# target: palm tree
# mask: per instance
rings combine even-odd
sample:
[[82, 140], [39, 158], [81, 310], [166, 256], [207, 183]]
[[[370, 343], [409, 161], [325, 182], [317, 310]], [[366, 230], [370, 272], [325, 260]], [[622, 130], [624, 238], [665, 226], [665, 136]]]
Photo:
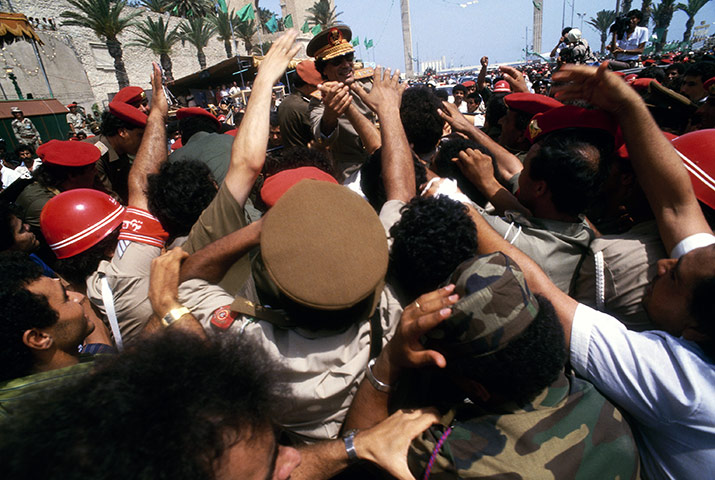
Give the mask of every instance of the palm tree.
[[193, 16], [181, 22], [179, 26], [181, 33], [181, 41], [187, 41], [196, 47], [197, 51], [197, 57], [202, 70], [206, 68], [206, 58], [203, 49], [207, 46], [209, 41], [215, 32], [214, 26], [204, 21], [204, 17]]
[[170, 56], [172, 48], [181, 38], [177, 26], [170, 31], [168, 21], [165, 24], [163, 17], [159, 17], [158, 21], [155, 22], [150, 16], [143, 21], [145, 22], [135, 25], [138, 31], [135, 42], [130, 43], [131, 46], [142, 46], [149, 49], [160, 57], [160, 63], [164, 71], [166, 77], [169, 81], [173, 80], [172, 63]]
[[219, 9], [215, 15], [210, 15], [206, 17], [214, 26], [219, 40], [223, 40], [227, 58], [231, 58], [233, 55], [231, 43], [234, 35], [233, 30], [240, 22], [234, 11], [228, 12], [224, 12]]
[[236, 26], [234, 28], [234, 32], [237, 37], [243, 41], [247, 54], [251, 55], [253, 48], [253, 41], [252, 43], [253, 36], [256, 32], [256, 26], [254, 20], [247, 21], [241, 22]]
[[605, 48], [610, 26], [615, 22], [616, 14], [614, 10], [602, 10], [596, 13], [596, 17], [591, 17], [586, 23], [600, 33], [601, 46], [600, 49], [601, 53], [605, 53]]
[[704, 5], [711, 0], [688, 0], [688, 4], [679, 3], [675, 9], [685, 12], [689, 19], [686, 22], [686, 29], [683, 35], [683, 42], [688, 42], [690, 39], [695, 20], [695, 16]]
[[622, 4], [621, 11], [622, 14], [626, 14], [631, 10], [632, 4], [632, 0], [623, 0]]
[[310, 24], [315, 25], [321, 25], [321, 30], [325, 30], [330, 27], [341, 22], [337, 20], [337, 17], [341, 15], [343, 12], [336, 13], [336, 8], [331, 8], [330, 0], [317, 0], [311, 8], [306, 9], [311, 15], [307, 19]]
[[650, 20], [652, 9], [652, 0], [642, 0], [641, 10], [643, 17], [639, 25], [647, 28]]
[[171, 10], [171, 0], [142, 0], [137, 3], [137, 6], [141, 6], [145, 7], [150, 11], [158, 13], [163, 13], [167, 12]]
[[209, 0], [170, 0], [170, 11], [174, 14], [185, 18], [194, 17], [202, 17], [213, 11], [213, 3]]
[[122, 17], [123, 10], [127, 5], [126, 0], [66, 0], [77, 10], [61, 12], [61, 17], [66, 19], [62, 25], [78, 26], [91, 29], [99, 38], [104, 40], [109, 53], [114, 60], [115, 75], [120, 89], [129, 85], [129, 80], [123, 60], [123, 53], [121, 44], [117, 38], [120, 33], [133, 24], [133, 19], [142, 12], [134, 12]]
[[252, 53], [255, 55], [262, 55], [267, 52], [269, 51], [272, 46], [273, 42], [271, 41], [266, 41], [259, 45], [254, 46], [253, 49]]
[[654, 30], [662, 32], [658, 37], [655, 46], [656, 52], [660, 52], [665, 44], [666, 42], [668, 30], [669, 26], [676, 8], [675, 0], [662, 0], [660, 4], [657, 5], [653, 11], [653, 18], [655, 26]]

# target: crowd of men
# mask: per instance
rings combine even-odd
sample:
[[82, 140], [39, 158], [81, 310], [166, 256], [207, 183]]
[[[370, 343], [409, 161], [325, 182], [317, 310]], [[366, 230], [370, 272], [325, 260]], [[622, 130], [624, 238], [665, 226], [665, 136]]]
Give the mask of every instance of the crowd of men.
[[[449, 100], [431, 86], [402, 82], [398, 71], [356, 66], [350, 28], [342, 24], [315, 35], [290, 78], [292, 92], [277, 106], [273, 89], [298, 51], [293, 30], [278, 39], [263, 59], [246, 107], [231, 123], [200, 107], [179, 108], [172, 121], [159, 67], [153, 65], [151, 102], [138, 86], [120, 90], [102, 117], [101, 134], [78, 141], [48, 141], [22, 157], [28, 173], [0, 193], [0, 459], [8, 478], [244, 478], [249, 479], [414, 478], [715, 478], [715, 235], [715, 122], [715, 58], [704, 56], [667, 80], [644, 76], [632, 80], [608, 68], [562, 63], [539, 85], [518, 69], [503, 67], [489, 79], [487, 56], [477, 78], [455, 86]], [[75, 104], [67, 119], [81, 132]]]

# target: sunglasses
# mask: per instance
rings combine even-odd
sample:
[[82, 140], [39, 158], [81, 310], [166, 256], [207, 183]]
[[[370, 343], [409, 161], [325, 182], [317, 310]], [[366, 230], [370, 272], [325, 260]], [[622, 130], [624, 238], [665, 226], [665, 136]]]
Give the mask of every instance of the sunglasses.
[[354, 59], [354, 55], [353, 53], [349, 53], [344, 55], [333, 58], [328, 61], [329, 64], [333, 66], [338, 66], [342, 64], [344, 60], [345, 61], [352, 63]]

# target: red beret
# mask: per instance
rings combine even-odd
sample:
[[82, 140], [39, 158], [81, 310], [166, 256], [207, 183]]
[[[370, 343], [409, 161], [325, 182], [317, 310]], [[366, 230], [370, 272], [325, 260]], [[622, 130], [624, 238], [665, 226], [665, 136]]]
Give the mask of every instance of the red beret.
[[68, 109], [73, 107], [77, 107], [79, 105], [75, 102], [74, 102], [72, 103], [71, 103], [67, 105], [66, 104], [66, 108], [68, 108]]
[[511, 89], [508, 83], [504, 80], [500, 80], [495, 83], [493, 92], [498, 93], [511, 92]]
[[648, 66], [657, 64], [655, 59], [646, 59], [643, 63], [644, 66]]
[[302, 60], [296, 67], [296, 71], [298, 76], [305, 82], [310, 85], [316, 86], [324, 82], [321, 75], [316, 69], [314, 61], [310, 60]]
[[140, 111], [136, 108], [126, 103], [113, 101], [109, 103], [109, 111], [116, 117], [128, 123], [141, 127], [146, 127], [147, 119], [147, 115]]
[[66, 140], [68, 141], [51, 140], [39, 146], [37, 150], [38, 156], [46, 163], [65, 166], [78, 167], [89, 165], [94, 163], [100, 158], [101, 154], [100, 150], [94, 145], [89, 143]]
[[141, 104], [144, 99], [146, 99], [146, 95], [143, 89], [139, 87], [133, 86], [129, 86], [123, 88], [113, 97], [112, 102], [119, 102], [128, 104], [137, 107]]
[[637, 78], [637, 74], [633, 73], [625, 76], [625, 81], [630, 84], [631, 83]]
[[474, 81], [470, 80], [469, 80], [462, 83], [463, 86], [468, 87], [476, 86], [476, 84]]
[[[625, 159], [629, 159], [629, 153], [625, 144], [624, 142], [616, 151], [616, 155], [621, 158]], [[669, 142], [673, 140], [678, 137], [670, 132], [662, 131], [663, 134]]]
[[648, 90], [650, 86], [651, 82], [653, 82], [660, 83], [655, 80], [651, 78], [636, 78], [631, 84], [631, 86], [635, 89], [639, 91]]
[[615, 138], [617, 133], [618, 125], [611, 115], [601, 110], [593, 110], [571, 105], [567, 105], [555, 108], [542, 113], [535, 115], [527, 128], [527, 134], [532, 143], [544, 135], [552, 132], [570, 128], [589, 129], [594, 129], [606, 131]]
[[329, 174], [315, 167], [301, 167], [293, 169], [285, 170], [268, 177], [264, 182], [260, 192], [262, 201], [269, 207], [272, 207], [282, 196], [286, 192], [294, 185], [304, 179], [311, 179], [325, 181], [337, 184], [339, 183]]
[[224, 134], [229, 135], [235, 137], [236, 137], [237, 133], [238, 133], [238, 129], [236, 128], [229, 130], [225, 132], [224, 133]]
[[518, 92], [520, 93], [512, 93], [505, 96], [504, 101], [510, 109], [518, 110], [532, 115], [532, 116], [564, 105], [556, 99], [540, 94]]
[[711, 208], [715, 208], [715, 157], [713, 153], [715, 149], [715, 129], [705, 129], [691, 132], [680, 136], [671, 142], [680, 155], [689, 174], [692, 182], [696, 197]]
[[713, 77], [704, 82], [704, 88], [708, 91], [710, 95], [715, 95], [715, 77]]
[[171, 145], [170, 149], [173, 151], [177, 150], [183, 146], [182, 143], [181, 138], [177, 138]]
[[661, 61], [662, 64], [666, 64], [669, 65], [673, 64], [673, 60], [670, 58], [662, 58]]
[[627, 75], [623, 72], [619, 71], [616, 71], [614, 72], [613, 73], [623, 78], [624, 77]]
[[203, 108], [197, 107], [180, 108], [176, 114], [177, 119], [180, 120], [194, 116], [202, 116], [211, 119], [216, 125], [217, 129], [221, 129], [221, 124], [217, 118], [212, 114]]

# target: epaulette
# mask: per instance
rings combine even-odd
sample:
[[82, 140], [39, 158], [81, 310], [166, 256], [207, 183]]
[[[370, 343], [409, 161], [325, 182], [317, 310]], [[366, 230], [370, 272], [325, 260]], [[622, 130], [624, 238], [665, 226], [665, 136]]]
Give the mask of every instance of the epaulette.
[[372, 77], [374, 74], [374, 70], [375, 69], [367, 67], [369, 68], [363, 68], [355, 71], [354, 74], [354, 78], [358, 80]]

